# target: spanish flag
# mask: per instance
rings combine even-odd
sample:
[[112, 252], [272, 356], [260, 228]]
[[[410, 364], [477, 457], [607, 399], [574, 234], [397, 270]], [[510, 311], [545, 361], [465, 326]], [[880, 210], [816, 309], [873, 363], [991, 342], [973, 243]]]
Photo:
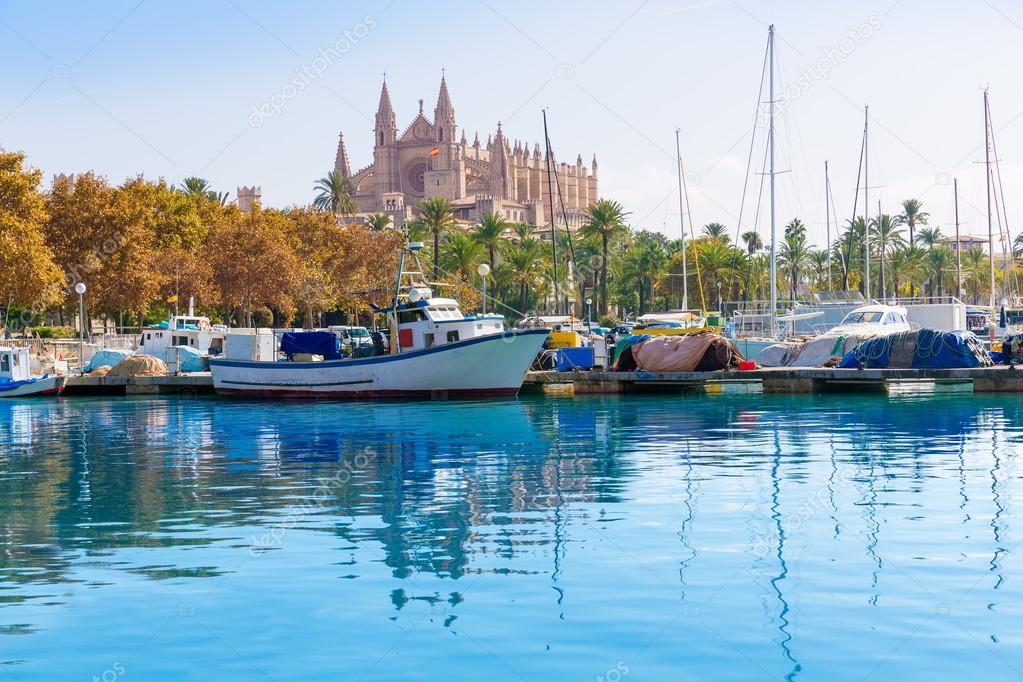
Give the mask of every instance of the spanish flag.
[[177, 303], [178, 299], [177, 295], [170, 295], [172, 296], [168, 297], [167, 302], [169, 304], [173, 304]]
[[430, 151], [428, 156], [433, 157], [439, 155], [440, 151], [440, 150], [439, 146], [434, 146]]

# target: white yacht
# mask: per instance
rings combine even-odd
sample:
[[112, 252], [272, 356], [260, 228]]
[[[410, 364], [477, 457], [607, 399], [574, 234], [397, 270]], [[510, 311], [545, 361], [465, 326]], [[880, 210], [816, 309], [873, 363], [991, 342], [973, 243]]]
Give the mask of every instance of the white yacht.
[[848, 313], [844, 319], [836, 326], [825, 332], [824, 336], [855, 336], [861, 338], [911, 331], [912, 327], [907, 319], [907, 309], [902, 306], [879, 304], [871, 304], [858, 307]]

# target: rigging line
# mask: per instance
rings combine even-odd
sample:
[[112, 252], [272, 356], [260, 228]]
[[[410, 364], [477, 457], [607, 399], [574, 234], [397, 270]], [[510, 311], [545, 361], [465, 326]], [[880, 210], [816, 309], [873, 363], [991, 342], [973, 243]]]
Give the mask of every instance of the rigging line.
[[[764, 152], [764, 156], [762, 164], [762, 170], [760, 174], [760, 184], [754, 218], [754, 231], [759, 237], [759, 232], [757, 228], [759, 222], [764, 190], [764, 183], [767, 176], [766, 172], [768, 157], [768, 146], [765, 144]], [[752, 273], [752, 259], [750, 262], [750, 273]]]
[[[997, 192], [995, 195], [996, 211], [996, 215], [1000, 204], [1001, 215], [1004, 216], [1005, 242], [1003, 246], [1003, 258], [1007, 275], [1011, 273], [1010, 266], [1011, 260], [1005, 258], [1006, 252], [1012, 253], [1012, 242], [1004, 196], [1004, 187], [1002, 181], [1000, 170], [1000, 160], [998, 155], [994, 129], [990, 119], [990, 104], [988, 105], [989, 115], [989, 119], [988, 123], [991, 128], [991, 140], [992, 150], [995, 159], [994, 163], [997, 180]], [[1002, 225], [1002, 218], [999, 216], [999, 232], [1001, 237]], [[1008, 284], [1008, 281], [1003, 281], [1003, 291]]]
[[[860, 188], [860, 183], [862, 176], [864, 155], [866, 144], [866, 131], [861, 141], [861, 149], [859, 161], [856, 185], [854, 196], [854, 203], [848, 231], [849, 235], [847, 243], [848, 255], [848, 262], [845, 272], [845, 286], [848, 291], [849, 288], [849, 278], [853, 257], [853, 239], [855, 228], [856, 211], [858, 207], [858, 200]], [[868, 240], [866, 217], [864, 219], [864, 240]], [[865, 294], [869, 299], [869, 291]]]
[[[753, 124], [742, 193], [741, 198], [737, 224], [735, 244], [738, 244], [742, 227], [742, 218], [744, 210], [753, 154], [756, 142], [756, 132], [759, 126], [757, 124], [761, 109], [764, 85], [769, 57], [769, 43], [765, 50], [761, 76], [753, 118]], [[734, 252], [731, 268], [734, 270], [735, 260]], [[754, 230], [756, 233], [756, 223], [754, 223]]]
[[[801, 216], [807, 216], [796, 179], [794, 152], [794, 148], [798, 148], [801, 153], [804, 177], [812, 177], [806, 157], [804, 145], [796, 143], [796, 136], [792, 134], [792, 129], [798, 130], [798, 124], [794, 110], [790, 110], [787, 106], [780, 109], [779, 113], [783, 123], [786, 143], [783, 147], [788, 160], [789, 176], [795, 201]], [[776, 54], [777, 72], [777, 79], [780, 83], [784, 82], [783, 74], [785, 70], [782, 56]], [[785, 103], [785, 99], [780, 101]]]
[[[829, 184], [828, 190], [829, 196], [826, 200], [830, 199], [831, 213], [833, 215], [836, 222], [836, 237], [838, 237], [838, 214], [833, 195], [833, 186]], [[842, 264], [843, 271], [847, 270], [847, 266], [845, 256], [840, 246], [841, 241], [839, 237], [839, 247], [838, 251], [840, 260]], [[829, 243], [828, 247], [830, 253], [831, 246]]]
[[696, 237], [693, 216], [688, 194], [687, 184], [685, 177], [684, 167], [681, 156], [679, 154], [679, 164], [686, 207], [686, 212], [689, 217], [689, 223], [691, 235], [691, 242], [699, 289], [701, 302], [701, 308], [703, 312], [707, 312], [698, 253], [696, 245]]
[[554, 177], [559, 203], [565, 224], [565, 231], [568, 237], [571, 261], [570, 266], [570, 273], [575, 276], [576, 261], [574, 247], [574, 243], [571, 231], [569, 227], [567, 210], [563, 198], [560, 183], [559, 175], [555, 172]]

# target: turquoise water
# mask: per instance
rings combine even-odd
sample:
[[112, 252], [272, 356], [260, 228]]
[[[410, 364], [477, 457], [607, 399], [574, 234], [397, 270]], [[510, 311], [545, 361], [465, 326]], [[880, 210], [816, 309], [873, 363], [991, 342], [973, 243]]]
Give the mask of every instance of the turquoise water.
[[1008, 680], [1023, 677], [1023, 611], [1018, 510], [1023, 402], [1017, 398], [809, 397], [727, 396], [697, 399], [660, 396], [459, 403], [286, 404], [164, 399], [85, 399], [41, 402], [0, 402], [0, 680], [572, 680]]

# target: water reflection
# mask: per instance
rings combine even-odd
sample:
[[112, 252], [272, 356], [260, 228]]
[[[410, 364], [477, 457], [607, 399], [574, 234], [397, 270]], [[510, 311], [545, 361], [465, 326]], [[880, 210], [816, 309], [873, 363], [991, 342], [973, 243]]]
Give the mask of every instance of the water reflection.
[[[485, 578], [489, 595], [541, 578], [547, 595], [529, 602], [569, 628], [597, 595], [623, 589], [638, 599], [634, 609], [658, 612], [665, 585], [677, 586], [683, 615], [699, 614], [663, 632], [737, 634], [736, 648], [763, 669], [790, 680], [822, 669], [816, 634], [805, 623], [807, 602], [831, 591], [842, 596], [835, 607], [859, 616], [862, 603], [878, 612], [915, 588], [922, 570], [956, 575], [947, 590], [935, 582], [907, 608], [932, 610], [937, 599], [968, 612], [966, 627], [982, 629], [992, 644], [1000, 642], [1000, 594], [1014, 594], [1010, 503], [1018, 481], [1014, 466], [1023, 420], [1023, 404], [983, 399], [723, 397], [709, 400], [636, 397], [470, 403], [259, 404], [212, 400], [92, 400], [0, 403], [0, 605], [0, 637], [38, 637], [46, 609], [26, 610], [37, 601], [54, 608], [76, 598], [71, 584], [112, 590], [110, 572], [174, 585], [252, 575], [253, 566], [312, 562], [334, 577], [367, 584], [363, 604], [387, 609], [390, 621], [410, 630], [424, 619], [454, 631], [468, 608], [485, 608], [494, 600], [471, 587]], [[962, 596], [963, 575], [976, 578], [980, 553], [994, 582]], [[647, 650], [623, 636], [618, 661]], [[667, 667], [677, 662], [667, 648], [654, 658]], [[988, 621], [967, 609], [982, 599]], [[745, 617], [759, 603], [764, 623]]]

